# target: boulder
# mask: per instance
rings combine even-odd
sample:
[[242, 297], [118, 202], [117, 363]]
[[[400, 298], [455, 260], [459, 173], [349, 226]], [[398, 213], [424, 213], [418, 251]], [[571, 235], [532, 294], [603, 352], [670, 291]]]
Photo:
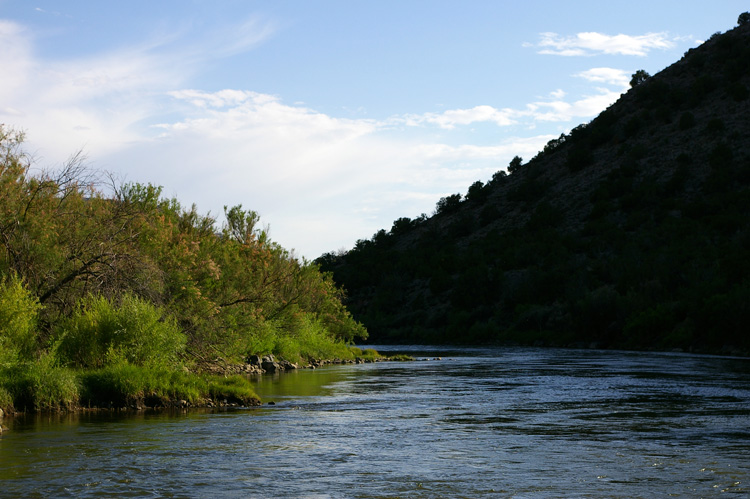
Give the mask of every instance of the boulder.
[[[267, 373], [275, 373], [282, 370], [281, 365], [273, 360], [267, 360], [265, 356], [260, 367]], [[274, 357], [268, 356], [272, 359]]]

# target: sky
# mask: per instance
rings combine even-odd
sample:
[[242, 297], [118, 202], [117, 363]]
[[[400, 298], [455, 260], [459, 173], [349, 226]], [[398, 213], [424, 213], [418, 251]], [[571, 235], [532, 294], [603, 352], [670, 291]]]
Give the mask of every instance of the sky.
[[34, 169], [55, 170], [80, 150], [92, 170], [108, 173], [120, 181], [162, 185], [164, 195], [222, 222], [224, 206], [239, 205], [258, 212], [272, 239], [299, 257], [313, 259], [326, 252], [346, 250], [401, 218], [432, 214], [440, 197], [465, 192], [477, 180], [485, 182], [517, 155], [528, 161], [550, 140], [595, 117], [629, 88], [630, 75], [641, 68], [654, 75], [714, 34], [734, 28], [739, 14], [750, 9], [750, 1], [673, 0], [612, 2], [385, 0], [370, 1], [306, 0], [131, 0], [124, 2], [68, 0], [0, 0], [0, 124], [26, 132], [26, 150], [34, 157]]

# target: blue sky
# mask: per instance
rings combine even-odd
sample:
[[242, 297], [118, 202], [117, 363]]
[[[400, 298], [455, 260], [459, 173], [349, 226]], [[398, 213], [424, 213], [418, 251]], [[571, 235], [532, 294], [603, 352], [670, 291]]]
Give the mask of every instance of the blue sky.
[[27, 146], [38, 168], [55, 168], [80, 149], [92, 168], [113, 173], [121, 180], [163, 185], [165, 195], [221, 218], [223, 206], [240, 204], [259, 213], [273, 240], [311, 260], [324, 252], [348, 248], [399, 218], [431, 213], [440, 196], [464, 192], [475, 180], [487, 180], [517, 155], [529, 160], [547, 141], [596, 116], [628, 88], [629, 75], [642, 68], [654, 75], [714, 33], [734, 28], [739, 13], [750, 9], [748, 1], [523, 1], [266, 1], [212, 0], [100, 2], [96, 1], [0, 0], [0, 122], [27, 132]]

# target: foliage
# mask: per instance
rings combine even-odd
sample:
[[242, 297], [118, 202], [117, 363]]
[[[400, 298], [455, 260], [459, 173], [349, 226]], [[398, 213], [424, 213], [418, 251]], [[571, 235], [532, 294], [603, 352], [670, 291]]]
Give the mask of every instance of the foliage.
[[202, 376], [160, 367], [143, 367], [121, 362], [100, 369], [86, 371], [81, 374], [82, 396], [82, 404], [91, 406], [120, 408], [124, 407], [159, 406], [168, 406], [182, 400], [190, 404], [198, 404], [208, 400], [219, 402], [227, 401], [244, 405], [256, 405], [258, 400], [249, 380], [239, 377]]
[[[263, 348], [266, 331], [273, 331], [273, 348], [296, 358], [339, 349], [368, 333], [343, 305], [344, 293], [316, 264], [299, 259], [270, 239], [267, 228], [261, 227], [258, 214], [239, 205], [225, 208], [225, 222], [220, 226], [213, 217], [200, 214], [194, 205], [186, 209], [175, 199], [163, 199], [160, 187], [133, 183], [119, 184], [112, 178], [103, 188], [103, 176], [86, 168], [84, 155], [75, 154], [58, 170], [32, 170], [32, 159], [23, 151], [24, 134], [0, 124], [0, 366], [13, 369], [22, 363], [47, 356], [63, 365], [95, 370], [121, 364], [134, 367], [159, 365], [174, 370], [181, 364], [194, 368], [220, 357], [230, 361], [243, 359], [257, 348]], [[383, 230], [382, 241], [389, 238]], [[38, 404], [29, 398], [29, 406]]]
[[91, 296], [83, 300], [80, 305], [69, 318], [63, 319], [56, 328], [55, 337], [58, 358], [66, 364], [77, 367], [96, 368], [121, 360], [137, 366], [162, 364], [172, 366], [177, 363], [179, 355], [184, 348], [186, 340], [173, 319], [165, 316], [160, 309], [145, 301], [131, 295], [123, 295], [117, 305], [105, 298]]
[[738, 18], [737, 23], [739, 26], [743, 26], [749, 23], [750, 23], [750, 12], [744, 12], [740, 14]]
[[510, 162], [507, 169], [509, 174], [511, 174], [518, 170], [521, 167], [523, 159], [519, 156], [514, 156], [514, 157]]
[[69, 369], [57, 366], [54, 356], [46, 354], [36, 360], [23, 362], [0, 370], [0, 391], [6, 391], [12, 400], [12, 404], [16, 410], [69, 410], [75, 408], [78, 404], [80, 399], [78, 382], [74, 372]]
[[630, 82], [630, 86], [634, 88], [642, 84], [650, 78], [649, 73], [642, 69], [636, 71], [632, 76]]
[[20, 280], [15, 274], [0, 277], [0, 367], [22, 360], [30, 360], [36, 349], [36, 327], [37, 315], [40, 307], [35, 297], [25, 288]]
[[436, 205], [435, 214], [446, 214], [454, 212], [460, 207], [461, 203], [461, 194], [454, 194], [449, 196], [440, 198]]

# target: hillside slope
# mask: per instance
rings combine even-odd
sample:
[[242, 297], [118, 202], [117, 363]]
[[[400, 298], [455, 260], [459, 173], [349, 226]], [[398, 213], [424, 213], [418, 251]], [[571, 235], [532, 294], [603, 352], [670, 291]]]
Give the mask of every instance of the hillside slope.
[[349, 293], [348, 305], [355, 318], [366, 324], [372, 341], [419, 341], [460, 343], [511, 342], [634, 348], [676, 348], [721, 351], [750, 351], [750, 267], [750, 97], [750, 24], [713, 37], [668, 68], [638, 84], [592, 121], [553, 141], [534, 159], [513, 169], [513, 173], [498, 172], [488, 184], [474, 183], [466, 195], [440, 199], [435, 215], [414, 220], [400, 219], [343, 255], [325, 254], [318, 261]]

